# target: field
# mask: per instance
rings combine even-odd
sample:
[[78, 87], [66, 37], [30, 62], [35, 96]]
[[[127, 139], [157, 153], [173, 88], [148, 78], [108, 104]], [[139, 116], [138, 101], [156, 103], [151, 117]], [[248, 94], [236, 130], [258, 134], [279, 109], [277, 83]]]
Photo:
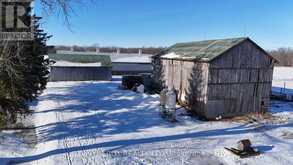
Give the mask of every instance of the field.
[[277, 67], [274, 72], [273, 90], [274, 91], [280, 91], [285, 85], [285, 92], [288, 93], [292, 93], [293, 95], [293, 68], [287, 67]]
[[[120, 79], [115, 77], [113, 82], [69, 82], [49, 83], [46, 91], [32, 107], [35, 111], [33, 118], [36, 129], [37, 141], [35, 145], [27, 144], [23, 137], [15, 136], [15, 132], [0, 132], [0, 163], [47, 164], [148, 164], [197, 164], [202, 165], [211, 164], [215, 165], [261, 164], [293, 164], [293, 103], [288, 102], [272, 101], [270, 108], [271, 116], [264, 118], [254, 117], [258, 120], [251, 120], [243, 118], [238, 120], [228, 120], [207, 122], [198, 120], [187, 115], [183, 108], [177, 112], [178, 123], [171, 123], [161, 118], [159, 114], [159, 97], [119, 90]], [[245, 159], [240, 159], [223, 148], [236, 146], [237, 141], [246, 138], [251, 139], [254, 147], [258, 149], [262, 155]], [[283, 87], [285, 81], [288, 93], [293, 89], [293, 68], [276, 68], [273, 81], [274, 90], [278, 90]]]

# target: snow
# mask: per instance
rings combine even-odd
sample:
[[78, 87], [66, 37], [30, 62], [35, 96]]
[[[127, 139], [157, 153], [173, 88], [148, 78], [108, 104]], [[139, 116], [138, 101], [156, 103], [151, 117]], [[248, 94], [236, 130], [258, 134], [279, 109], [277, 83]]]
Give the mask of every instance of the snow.
[[171, 59], [176, 58], [180, 58], [180, 55], [178, 55], [174, 52], [172, 52], [167, 54], [166, 54], [161, 57], [163, 58], [167, 58]]
[[120, 54], [118, 55], [111, 55], [111, 58], [112, 62], [117, 63], [115, 62], [124, 63], [151, 63], [151, 55], [143, 55], [133, 54], [135, 55], [131, 54]]
[[117, 62], [132, 63], [151, 63], [151, 58], [148, 56], [137, 57], [139, 56], [135, 57], [126, 57], [118, 58], [120, 57], [116, 58], [113, 58], [113, 62]]
[[[274, 72], [273, 90], [275, 92], [279, 92], [291, 94], [293, 95], [293, 67], [275, 67]], [[284, 89], [285, 86], [285, 91]]]
[[[170, 52], [170, 53], [163, 55], [162, 58], [171, 59], [175, 59], [179, 58], [180, 59], [187, 59], [185, 60], [189, 59], [192, 59], [192, 57], [186, 56], [183, 55], [185, 54], [178, 55], [180, 54], [176, 54], [176, 52]], [[209, 61], [209, 59], [207, 58], [201, 58], [202, 61]]]
[[77, 63], [65, 61], [55, 61], [57, 62], [52, 65], [55, 66], [62, 66], [73, 67], [77, 66], [82, 67], [98, 67], [103, 65], [100, 63]]
[[151, 62], [151, 58], [152, 54], [147, 54], [129, 53], [123, 53], [117, 54], [116, 52], [112, 53], [106, 53], [100, 52], [102, 53], [92, 52], [81, 52], [63, 51], [57, 51], [57, 54], [73, 54], [71, 55], [77, 54], [81, 55], [79, 54], [97, 55], [109, 55], [111, 58], [112, 62], [121, 62], [138, 63], [149, 63]]
[[274, 72], [274, 80], [289, 80], [293, 81], [293, 67], [275, 67]]
[[[207, 122], [188, 116], [184, 109], [177, 111], [178, 123], [171, 123], [161, 118], [159, 114], [159, 96], [153, 96], [131, 92], [126, 90], [119, 90], [120, 78], [114, 78], [113, 82], [59, 82], [49, 83], [46, 90], [39, 98], [39, 102], [31, 107], [35, 109], [34, 120], [39, 144], [25, 153], [26, 146], [14, 137], [8, 137], [0, 143], [0, 164], [11, 163], [40, 164], [128, 164], [197, 164], [201, 165], [210, 164], [238, 165], [247, 164], [251, 165], [284, 164], [293, 164], [293, 103], [273, 101], [270, 108], [273, 117], [257, 121], [229, 120]], [[225, 150], [224, 147], [234, 147], [239, 140], [248, 138], [252, 139], [253, 146], [263, 153], [259, 156], [242, 159]]]

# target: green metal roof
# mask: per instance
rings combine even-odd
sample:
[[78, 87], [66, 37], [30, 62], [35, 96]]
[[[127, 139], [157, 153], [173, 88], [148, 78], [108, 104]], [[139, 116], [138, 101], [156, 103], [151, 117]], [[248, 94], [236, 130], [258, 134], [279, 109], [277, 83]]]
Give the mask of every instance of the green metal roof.
[[177, 59], [194, 60], [198, 59], [196, 60], [210, 61], [222, 54], [233, 47], [244, 41], [249, 38], [230, 38], [232, 39], [228, 39], [210, 40], [193, 42], [183, 43], [179, 43], [172, 46], [166, 49], [160, 56], [163, 58]]
[[101, 63], [103, 67], [104, 66], [111, 66], [112, 64], [111, 59], [109, 55], [97, 55], [79, 54], [48, 54], [48, 57], [53, 60], [58, 61], [64, 61], [76, 63]]

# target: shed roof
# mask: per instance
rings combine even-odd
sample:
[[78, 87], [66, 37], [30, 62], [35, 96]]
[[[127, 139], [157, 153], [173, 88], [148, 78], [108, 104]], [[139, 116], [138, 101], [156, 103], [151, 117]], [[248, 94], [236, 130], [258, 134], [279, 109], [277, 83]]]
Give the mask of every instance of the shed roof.
[[163, 51], [160, 55], [163, 58], [176, 59], [193, 60], [210, 61], [221, 55], [225, 52], [246, 40], [248, 40], [255, 44], [256, 46], [267, 54], [267, 53], [248, 38], [232, 38], [228, 39], [208, 40], [202, 41], [183, 43], [179, 43], [172, 46]]
[[99, 63], [103, 66], [111, 66], [112, 64], [110, 56], [106, 55], [96, 55], [78, 54], [48, 54], [49, 58], [56, 61], [62, 61], [74, 63], [79, 63], [84, 65], [96, 63]]

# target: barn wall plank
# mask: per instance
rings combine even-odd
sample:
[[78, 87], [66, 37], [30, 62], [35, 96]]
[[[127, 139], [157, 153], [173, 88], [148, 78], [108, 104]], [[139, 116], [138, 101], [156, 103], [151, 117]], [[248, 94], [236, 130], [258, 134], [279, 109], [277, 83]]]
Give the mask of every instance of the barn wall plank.
[[[252, 112], [259, 112], [261, 107], [262, 100], [266, 106], [269, 104], [269, 98], [271, 89], [273, 69], [274, 65], [271, 58], [248, 41], [246, 41], [227, 52], [209, 63], [163, 59], [161, 63], [163, 66], [163, 73], [161, 77], [165, 81], [165, 85], [170, 88], [173, 87], [178, 91], [178, 100], [182, 101], [184, 104], [191, 105], [198, 101], [202, 103], [196, 108], [199, 113], [210, 116], [223, 115], [230, 116], [242, 114], [246, 114]], [[213, 112], [209, 112], [208, 108], [214, 108]], [[218, 110], [214, 109], [219, 105]], [[203, 109], [206, 112], [202, 113]]]
[[[271, 89], [272, 76], [273, 72], [273, 66], [271, 58], [265, 54], [257, 48], [251, 43], [247, 41], [236, 47], [227, 52], [219, 58], [211, 62], [209, 70], [208, 89], [208, 101], [212, 101], [221, 100], [225, 103], [225, 110], [217, 110], [227, 116], [235, 114], [246, 114], [252, 112], [259, 112], [261, 109], [261, 102], [263, 101], [267, 107]], [[216, 113], [213, 115], [221, 115]]]

